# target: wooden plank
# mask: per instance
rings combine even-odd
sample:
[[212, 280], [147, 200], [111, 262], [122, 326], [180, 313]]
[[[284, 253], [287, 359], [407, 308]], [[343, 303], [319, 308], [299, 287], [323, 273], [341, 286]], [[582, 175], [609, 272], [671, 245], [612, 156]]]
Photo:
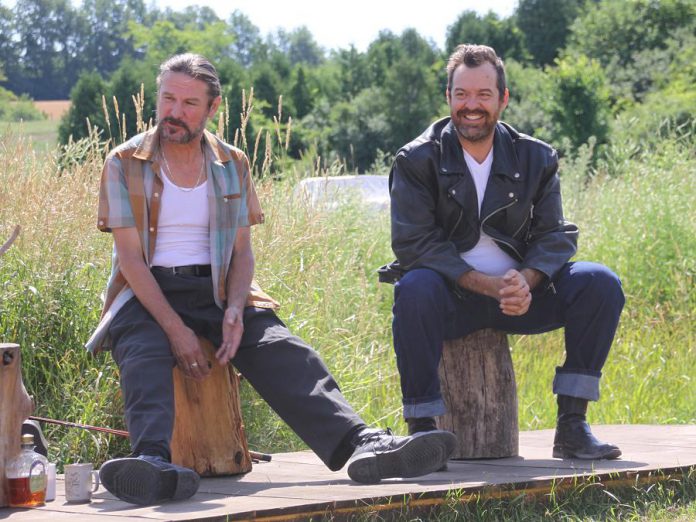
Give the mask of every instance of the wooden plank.
[[41, 522], [64, 517], [66, 513], [86, 522], [168, 520], [243, 520], [255, 517], [259, 520], [288, 520], [328, 513], [346, 515], [357, 513], [366, 506], [385, 512], [401, 508], [405, 499], [413, 506], [427, 507], [441, 504], [455, 490], [465, 493], [479, 493], [492, 496], [517, 496], [521, 491], [540, 493], [547, 492], [553, 483], [572, 484], [567, 478], [596, 476], [603, 481], [634, 480], [638, 472], [654, 481], [654, 471], [659, 469], [674, 473], [696, 466], [696, 425], [666, 426], [618, 425], [614, 426], [596, 426], [592, 429], [599, 438], [618, 443], [624, 453], [622, 459], [611, 461], [585, 461], [552, 459], [551, 452], [553, 429], [520, 433], [520, 457], [488, 460], [451, 461], [448, 470], [409, 480], [388, 480], [376, 485], [359, 485], [349, 480], [345, 471], [331, 472], [311, 452], [275, 453], [272, 462], [258, 464], [245, 476], [202, 479], [199, 493], [187, 501], [142, 508], [119, 501], [102, 489], [97, 492], [91, 504], [75, 506], [64, 503], [62, 479], [58, 483], [57, 499], [43, 507], [32, 510], [6, 510], [12, 517], [13, 522]]

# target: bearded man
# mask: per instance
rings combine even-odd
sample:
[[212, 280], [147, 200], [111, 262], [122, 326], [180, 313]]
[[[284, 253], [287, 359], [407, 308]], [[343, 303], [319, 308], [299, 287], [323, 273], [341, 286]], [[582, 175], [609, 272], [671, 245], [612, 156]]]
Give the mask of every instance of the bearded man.
[[[254, 263], [250, 227], [264, 221], [245, 154], [204, 129], [221, 104], [220, 83], [215, 67], [201, 55], [183, 53], [162, 63], [157, 81], [157, 126], [117, 147], [106, 159], [101, 181], [98, 228], [114, 235], [114, 254], [101, 323], [86, 346], [93, 351], [109, 347], [118, 367], [133, 455], [108, 461], [100, 468], [101, 483], [121, 500], [142, 505], [187, 498], [197, 492], [200, 477], [192, 470], [171, 464], [170, 444], [174, 422], [174, 397], [172, 368], [175, 364], [189, 378], [203, 380], [209, 375], [211, 364], [232, 364], [332, 471], [346, 466], [349, 477], [360, 483], [375, 483], [390, 477], [415, 477], [436, 470], [449, 458], [456, 440], [453, 434], [443, 431], [398, 438], [388, 430], [369, 429], [346, 400], [318, 354], [302, 340], [292, 335], [274, 312], [278, 304], [253, 283]], [[214, 361], [208, 361], [196, 338], [205, 337], [218, 347]]]
[[435, 430], [434, 417], [446, 412], [437, 375], [443, 341], [466, 335], [478, 329], [491, 328], [514, 334], [535, 334], [564, 327], [566, 360], [557, 368], [552, 391], [557, 395], [558, 411], [553, 456], [558, 458], [611, 459], [621, 456], [618, 447], [595, 440], [586, 421], [587, 402], [599, 399], [599, 381], [625, 301], [619, 279], [608, 268], [595, 263], [569, 261], [576, 251], [578, 228], [563, 218], [557, 152], [547, 144], [520, 133], [499, 119], [509, 100], [503, 63], [492, 48], [479, 45], [460, 45], [450, 57], [447, 66], [448, 81], [446, 95], [451, 115], [432, 124], [423, 134], [398, 151], [390, 174], [392, 247], [398, 261], [382, 269], [382, 281], [396, 282], [393, 315], [393, 335], [403, 398], [403, 412], [411, 434]]

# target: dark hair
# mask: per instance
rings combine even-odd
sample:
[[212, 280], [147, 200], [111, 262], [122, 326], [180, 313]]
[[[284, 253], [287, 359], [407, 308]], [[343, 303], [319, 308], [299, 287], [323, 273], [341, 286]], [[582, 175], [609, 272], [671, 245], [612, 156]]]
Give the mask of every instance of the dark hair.
[[472, 44], [460, 44], [449, 57], [446, 69], [448, 77], [447, 88], [451, 89], [453, 76], [456, 69], [462, 64], [468, 67], [477, 67], [485, 63], [489, 63], [494, 66], [497, 74], [497, 86], [501, 100], [504, 96], [506, 85], [505, 71], [503, 62], [497, 55], [494, 49], [488, 46]]
[[189, 53], [174, 55], [161, 64], [157, 78], [157, 87], [159, 92], [162, 77], [166, 72], [183, 73], [194, 79], [202, 81], [206, 83], [208, 87], [209, 105], [221, 92], [221, 86], [217, 71], [210, 61], [201, 55]]

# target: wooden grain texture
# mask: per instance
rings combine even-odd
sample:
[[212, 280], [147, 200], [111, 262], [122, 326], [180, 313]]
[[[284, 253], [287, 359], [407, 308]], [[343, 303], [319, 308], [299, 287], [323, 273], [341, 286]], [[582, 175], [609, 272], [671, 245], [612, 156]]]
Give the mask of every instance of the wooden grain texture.
[[70, 504], [64, 500], [64, 475], [58, 475], [56, 500], [36, 509], [0, 509], [0, 519], [7, 517], [10, 522], [132, 522], [258, 520], [373, 520], [377, 514], [380, 520], [402, 520], [407, 506], [414, 507], [415, 513], [424, 516], [419, 510], [431, 505], [442, 511], [451, 510], [453, 497], [464, 503], [467, 499], [520, 498], [526, 494], [534, 496], [572, 490], [589, 485], [601, 484], [609, 490], [614, 487], [641, 486], [657, 483], [668, 484], [688, 476], [696, 466], [696, 425], [592, 425], [598, 439], [618, 443], [624, 453], [620, 459], [599, 461], [551, 458], [554, 429], [520, 432], [520, 456], [505, 459], [450, 461], [448, 470], [410, 479], [386, 479], [377, 484], [357, 484], [349, 479], [345, 469], [332, 473], [312, 451], [274, 454], [272, 462], [256, 464], [251, 472], [242, 476], [204, 478], [197, 493], [189, 499], [152, 506], [136, 506], [117, 499], [101, 486], [88, 504]]
[[506, 334], [488, 328], [462, 338], [445, 342], [439, 370], [442, 391], [447, 410], [445, 415], [437, 419], [438, 427], [455, 432], [459, 444], [451, 458], [457, 459], [488, 458], [518, 456], [519, 446], [517, 393], [514, 371]]
[[252, 464], [248, 448], [241, 412], [239, 393], [239, 378], [231, 365], [221, 366], [215, 361], [213, 345], [205, 339], [199, 339], [203, 348], [212, 364], [211, 374], [201, 383], [187, 378], [175, 367], [174, 372], [175, 400], [176, 407], [175, 426], [171, 446], [173, 462], [193, 469], [202, 476], [213, 476], [245, 473], [251, 470]]
[[6, 463], [14, 457], [20, 451], [21, 437], [21, 427], [23, 422], [31, 413], [33, 409], [32, 401], [27, 392], [22, 381], [21, 366], [20, 346], [16, 344], [0, 343], [0, 480], [0, 508], [9, 505], [9, 494], [7, 481], [5, 473]]

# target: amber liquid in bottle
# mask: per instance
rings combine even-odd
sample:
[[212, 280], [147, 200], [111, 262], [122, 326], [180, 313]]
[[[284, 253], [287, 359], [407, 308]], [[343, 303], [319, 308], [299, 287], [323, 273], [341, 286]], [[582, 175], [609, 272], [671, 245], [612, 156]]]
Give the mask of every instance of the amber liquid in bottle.
[[22, 437], [21, 452], [9, 462], [5, 469], [9, 492], [9, 506], [14, 507], [32, 507], [44, 504], [47, 484], [47, 459], [34, 451], [33, 436], [25, 433]]
[[16, 478], [8, 479], [9, 491], [9, 505], [12, 507], [30, 507], [44, 504], [46, 491], [45, 488], [37, 487], [32, 488], [31, 483], [32, 479], [28, 477]]

